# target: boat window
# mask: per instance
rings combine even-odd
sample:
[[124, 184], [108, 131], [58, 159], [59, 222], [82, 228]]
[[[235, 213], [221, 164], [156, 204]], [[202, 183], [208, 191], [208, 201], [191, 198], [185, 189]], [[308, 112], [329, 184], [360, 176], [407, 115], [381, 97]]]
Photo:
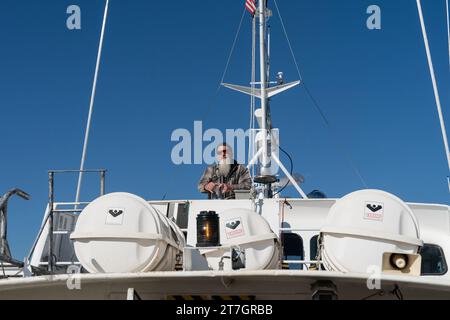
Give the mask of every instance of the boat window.
[[422, 276], [429, 276], [444, 275], [447, 273], [448, 269], [444, 253], [441, 247], [437, 246], [438, 245], [425, 244], [420, 253], [422, 257]]
[[[283, 235], [284, 257], [284, 261], [299, 261], [304, 260], [304, 252], [303, 241], [302, 237], [297, 234], [293, 233], [287, 233]], [[303, 267], [303, 265], [296, 263], [298, 264], [289, 264], [289, 269], [296, 270], [301, 270]]]
[[312, 260], [316, 260], [317, 255], [318, 251], [318, 243], [319, 235], [317, 235], [313, 237], [310, 242], [310, 259]]

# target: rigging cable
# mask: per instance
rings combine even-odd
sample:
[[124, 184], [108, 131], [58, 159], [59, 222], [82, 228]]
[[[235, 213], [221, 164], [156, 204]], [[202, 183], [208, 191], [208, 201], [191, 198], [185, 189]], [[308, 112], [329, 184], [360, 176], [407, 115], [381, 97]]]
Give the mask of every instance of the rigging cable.
[[217, 97], [219, 93], [225, 78], [232, 58], [236, 44], [238, 39], [247, 10], [244, 8], [236, 34], [227, 60], [222, 76], [214, 95], [208, 104], [206, 113], [205, 114], [202, 118], [203, 119], [207, 118], [207, 117], [211, 111]]
[[[303, 77], [298, 63], [290, 40], [279, 8], [277, 0], [273, 0], [282, 26], [283, 31], [287, 41], [298, 75], [303, 84], [303, 86], [307, 95], [320, 115], [327, 128], [331, 131], [334, 131], [329, 120], [326, 116], [323, 110], [320, 106], [318, 102], [312, 94], [307, 85]], [[340, 145], [341, 151], [351, 166], [354, 172], [357, 176], [365, 188], [369, 188], [365, 180], [357, 167], [348, 152], [343, 145]]]
[[[204, 121], [208, 116], [212, 110], [215, 102], [217, 98], [229, 68], [230, 63], [240, 34], [245, 16], [247, 11], [244, 7], [242, 14], [236, 33], [232, 44], [230, 52], [228, 56], [226, 64], [217, 88], [214, 94], [210, 100], [207, 106], [206, 111], [201, 120]], [[164, 194], [163, 200], [164, 199], [166, 199], [167, 195], [171, 193], [169, 191]], [[170, 186], [169, 188], [173, 188], [173, 184], [172, 182]]]
[[[279, 147], [280, 151], [282, 151], [288, 158], [290, 162], [290, 175], [293, 176], [294, 167], [294, 163], [292, 158], [288, 152], [284, 150], [280, 145]], [[274, 197], [282, 193], [291, 183], [289, 180], [288, 181], [281, 189], [276, 192], [273, 196]]]
[[101, 61], [103, 44], [104, 36], [106, 25], [108, 13], [109, 4], [109, 0], [106, 0], [102, 27], [101, 32], [99, 45], [96, 65], [91, 96], [90, 103], [89, 113], [87, 123], [84, 142], [81, 162], [79, 175], [76, 195], [75, 206], [77, 209], [77, 204], [79, 203], [84, 170], [87, 151], [89, 140], [90, 130], [92, 121], [92, 117], [94, 106], [99, 69]]
[[417, 6], [421, 25], [425, 47], [431, 76], [437, 108], [438, 111], [441, 128], [444, 143], [448, 164], [448, 168], [450, 173], [450, 156], [448, 140], [447, 136], [447, 132], [443, 115], [442, 109], [438, 87], [434, 68], [432, 58], [431, 52], [429, 44], [427, 32], [424, 19], [421, 3], [421, 0], [417, 0]]

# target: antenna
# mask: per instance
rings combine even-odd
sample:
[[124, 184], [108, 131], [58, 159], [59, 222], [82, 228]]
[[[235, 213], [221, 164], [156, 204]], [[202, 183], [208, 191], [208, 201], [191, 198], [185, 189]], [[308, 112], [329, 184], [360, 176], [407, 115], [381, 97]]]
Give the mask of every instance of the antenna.
[[[269, 47], [267, 34], [267, 17], [270, 16], [270, 10], [266, 8], [267, 0], [259, 0], [258, 6], [258, 10], [255, 15], [259, 20], [259, 30], [260, 82], [251, 82], [251, 87], [248, 87], [223, 83], [222, 85], [228, 88], [251, 96], [260, 100], [261, 104], [261, 108], [256, 110], [254, 117], [257, 118], [260, 129], [258, 136], [260, 142], [260, 146], [254, 157], [249, 163], [249, 168], [254, 166], [259, 159], [260, 163], [258, 176], [254, 178], [254, 182], [264, 186], [264, 195], [270, 197], [271, 193], [271, 185], [278, 181], [276, 177], [272, 175], [272, 161], [276, 163], [282, 170], [303, 198], [308, 198], [298, 184], [278, 158], [276, 154], [272, 153], [271, 147], [272, 141], [272, 122], [270, 114], [269, 101], [272, 97], [299, 85], [302, 81], [297, 81], [284, 84], [284, 80], [274, 87], [269, 87], [268, 73], [270, 69], [269, 63]], [[259, 85], [259, 88], [255, 88], [254, 85]]]
[[449, 56], [449, 68], [450, 66], [450, 13], [449, 0], [446, 0], [446, 8], [447, 26], [448, 42]]
[[447, 132], [444, 119], [441, 103], [435, 72], [427, 33], [421, 4], [421, 0], [417, 0], [417, 5], [423, 36], [430, 72], [436, 103], [438, 113], [439, 117], [444, 145], [445, 148], [449, 172], [450, 170], [450, 157], [449, 144], [447, 136]]
[[101, 61], [103, 44], [105, 30], [108, 13], [109, 4], [109, 0], [106, 0], [105, 8], [101, 33], [99, 46], [97, 59], [92, 91], [91, 96], [89, 112], [84, 142], [79, 176], [76, 194], [75, 209], [80, 200], [81, 189], [84, 172], [85, 162], [87, 154], [87, 149], [88, 145], [93, 112], [96, 93], [96, 89], [98, 77], [99, 69]]

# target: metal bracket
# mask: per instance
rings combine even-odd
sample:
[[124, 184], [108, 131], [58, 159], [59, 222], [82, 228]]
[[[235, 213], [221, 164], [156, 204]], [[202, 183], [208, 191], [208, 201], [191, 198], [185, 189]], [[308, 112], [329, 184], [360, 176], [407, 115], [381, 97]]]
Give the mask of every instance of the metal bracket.
[[134, 288], [129, 288], [127, 292], [127, 301], [137, 301], [137, 300], [141, 301], [143, 300]]

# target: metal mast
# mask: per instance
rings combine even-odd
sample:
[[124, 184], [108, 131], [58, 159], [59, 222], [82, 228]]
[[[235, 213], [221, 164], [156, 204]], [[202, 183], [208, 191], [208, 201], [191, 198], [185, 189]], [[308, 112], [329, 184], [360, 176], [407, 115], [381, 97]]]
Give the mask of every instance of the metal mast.
[[261, 172], [260, 173], [261, 176], [265, 176], [270, 175], [270, 154], [268, 148], [267, 137], [268, 139], [267, 116], [267, 107], [268, 103], [267, 92], [267, 64], [266, 60], [267, 56], [266, 49], [266, 34], [265, 36], [266, 28], [266, 0], [259, 0], [259, 32], [260, 40], [259, 38], [260, 52], [260, 76], [261, 98], [261, 109], [262, 113], [261, 130], [263, 135], [262, 156]]
[[[260, 131], [254, 142], [257, 146], [260, 141], [261, 145], [253, 157], [249, 162], [248, 167], [251, 168], [261, 159], [260, 164], [260, 169], [257, 177], [254, 178], [254, 182], [264, 186], [264, 196], [271, 197], [272, 192], [272, 185], [278, 181], [277, 177], [273, 176], [272, 169], [272, 162], [276, 163], [287, 177], [292, 184], [303, 198], [307, 198], [306, 195], [275, 153], [272, 153], [273, 133], [272, 123], [269, 108], [269, 102], [270, 98], [294, 87], [300, 84], [301, 80], [285, 84], [283, 80], [276, 82], [276, 86], [270, 87], [269, 76], [268, 53], [269, 48], [266, 44], [267, 18], [270, 13], [266, 5], [268, 0], [259, 0], [258, 5], [258, 9], [255, 16], [259, 17], [259, 42], [260, 64], [260, 82], [254, 83], [252, 78], [251, 87], [242, 86], [224, 83], [222, 85], [230, 89], [252, 96], [252, 98], [257, 98], [261, 100], [261, 108], [256, 110], [254, 116], [259, 123]], [[261, 86], [258, 88], [253, 87], [255, 84]]]

